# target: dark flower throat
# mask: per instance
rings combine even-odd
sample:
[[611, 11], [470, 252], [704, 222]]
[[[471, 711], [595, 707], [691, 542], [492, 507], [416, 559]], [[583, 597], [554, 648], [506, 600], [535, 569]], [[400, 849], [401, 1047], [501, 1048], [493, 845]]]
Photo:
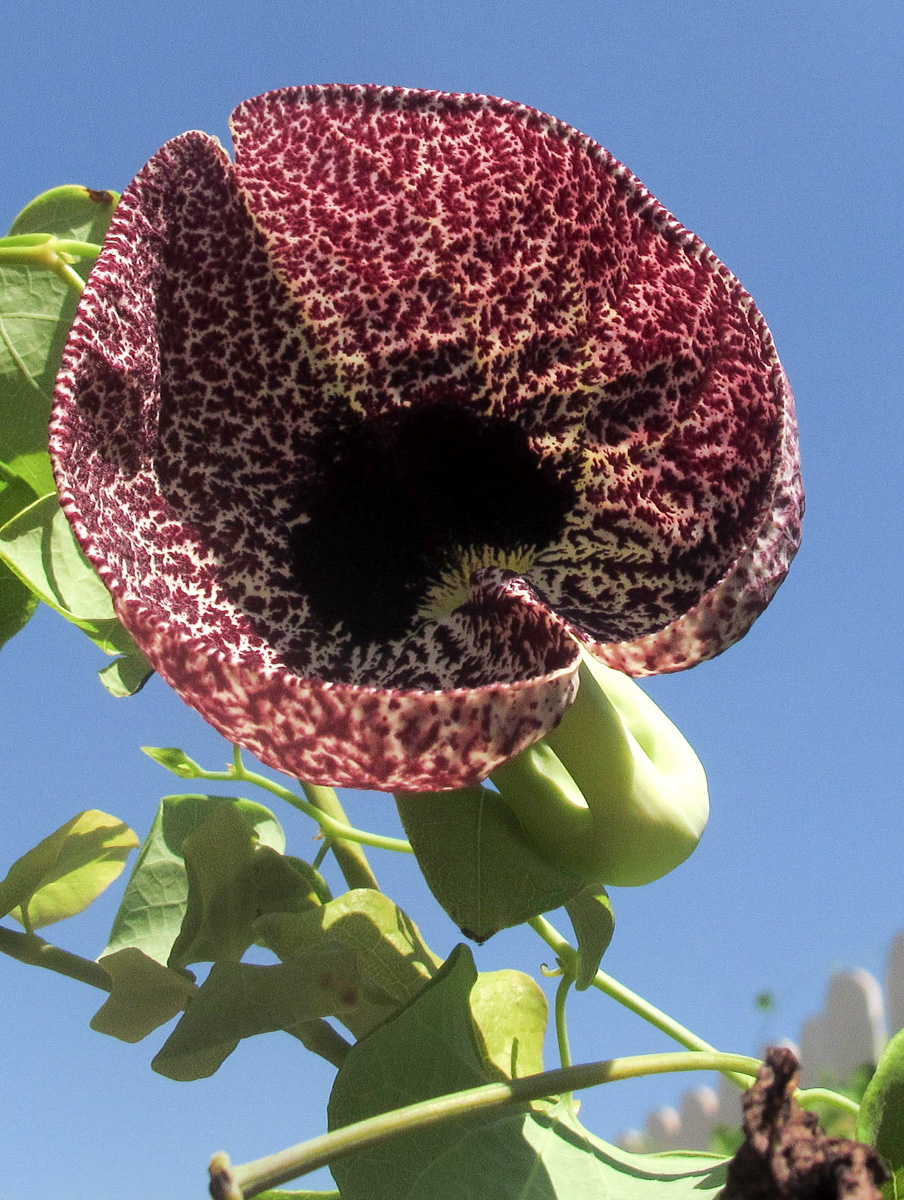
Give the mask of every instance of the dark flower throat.
[[315, 447], [316, 472], [299, 486], [298, 511], [309, 520], [294, 527], [291, 537], [291, 566], [298, 589], [308, 597], [316, 617], [328, 625], [339, 619], [360, 642], [393, 641], [410, 629], [428, 592], [458, 549], [485, 548], [502, 552], [545, 547], [559, 536], [577, 495], [572, 471], [534, 453], [520, 425], [451, 405], [399, 409], [377, 418], [361, 419], [340, 432], [321, 435]]

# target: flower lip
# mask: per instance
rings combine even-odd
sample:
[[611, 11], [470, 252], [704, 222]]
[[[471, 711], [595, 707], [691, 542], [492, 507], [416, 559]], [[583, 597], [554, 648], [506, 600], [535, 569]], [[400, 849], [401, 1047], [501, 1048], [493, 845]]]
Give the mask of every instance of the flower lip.
[[[64, 509], [114, 596], [119, 614], [162, 675], [215, 725], [278, 767], [313, 781], [432, 791], [475, 781], [554, 725], [572, 696], [577, 659], [566, 630], [633, 673], [676, 669], [717, 653], [744, 632], [778, 586], [797, 545], [801, 502], [791, 395], [764, 323], [737, 280], [607, 152], [554, 119], [494, 98], [339, 86], [288, 90], [248, 100], [235, 113], [236, 163], [207, 134], [186, 134], [165, 145], [127, 190], [82, 301], [64, 358], [52, 424], [52, 451]], [[412, 463], [362, 469], [369, 446], [411, 456]], [[344, 523], [348, 537], [331, 542], [328, 530]]]

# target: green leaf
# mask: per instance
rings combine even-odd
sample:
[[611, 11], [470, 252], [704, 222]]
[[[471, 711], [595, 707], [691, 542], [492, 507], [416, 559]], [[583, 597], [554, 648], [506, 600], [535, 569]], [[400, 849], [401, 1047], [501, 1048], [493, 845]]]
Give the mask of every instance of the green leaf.
[[143, 653], [136, 647], [134, 652], [115, 658], [113, 662], [98, 672], [99, 678], [110, 694], [119, 699], [137, 694], [155, 671]]
[[0, 648], [4, 645], [26, 625], [36, 610], [38, 601], [13, 573], [8, 569], [4, 563], [0, 562]]
[[530, 976], [515, 970], [505, 969], [478, 975], [470, 993], [469, 1001], [472, 1017], [479, 1032], [487, 1067], [497, 1069], [501, 1078], [515, 1078], [543, 1071], [543, 1046], [548, 1018], [548, 1004], [543, 990]]
[[295, 913], [321, 904], [309, 866], [303, 873], [295, 869], [294, 862], [268, 847], [260, 847], [254, 830], [236, 805], [220, 805], [199, 828], [183, 840], [181, 850], [187, 872], [189, 889], [186, 909], [180, 933], [170, 952], [169, 965], [182, 967], [198, 961], [238, 961], [255, 939], [254, 921], [268, 911]]
[[91, 1029], [130, 1043], [137, 1042], [179, 1013], [197, 988], [188, 974], [165, 967], [136, 948], [129, 947], [101, 957], [99, 961], [111, 976], [113, 986], [110, 996], [91, 1020]]
[[[633, 1156], [615, 1149], [582, 1129], [565, 1103], [552, 1107], [533, 1106], [485, 1111], [476, 1117], [420, 1130], [335, 1162], [331, 1168], [344, 1200], [472, 1200], [476, 1195], [488, 1200], [705, 1200], [724, 1186], [724, 1160], [702, 1155]], [[471, 1010], [471, 994], [478, 977], [468, 948], [460, 946], [413, 1002], [351, 1049], [336, 1078], [328, 1110], [331, 1130], [421, 1100], [491, 1082], [494, 1075], [485, 1060]]]
[[904, 1029], [890, 1040], [863, 1096], [857, 1121], [855, 1136], [857, 1140], [873, 1145], [882, 1157], [892, 1174], [892, 1179], [883, 1186], [883, 1195], [889, 1200], [904, 1195]]
[[582, 890], [583, 882], [555, 868], [536, 853], [525, 838], [513, 814], [492, 790], [480, 786], [439, 793], [397, 794], [396, 800], [402, 821], [427, 883], [437, 900], [466, 936], [480, 943], [498, 931], [521, 923], [537, 915], [559, 907]]
[[[0, 263], [0, 459], [42, 496], [54, 488], [47, 447], [49, 414], [54, 384], [77, 303], [77, 293], [58, 273], [36, 264]], [[96, 192], [70, 185], [37, 196], [17, 217], [10, 231], [13, 236], [38, 232], [101, 244], [106, 233], [118, 195], [108, 192]], [[84, 261], [73, 266], [84, 279], [93, 262]]]
[[24, 925], [36, 929], [80, 913], [116, 879], [122, 870], [130, 850], [138, 845], [138, 838], [130, 828], [116, 818], [98, 810], [87, 810], [74, 817], [15, 862], [0, 886], [0, 916], [8, 914]]
[[[38, 601], [31, 591], [10, 569], [4, 562], [0, 561], [0, 648], [24, 627], [36, 609]], [[0, 466], [0, 527], [13, 518], [18, 512], [35, 502], [36, 496], [32, 488], [16, 476], [6, 472]]]
[[[16, 217], [10, 230], [10, 234], [50, 233], [61, 239], [69, 239], [102, 245], [120, 195], [116, 192], [94, 190], [75, 185], [64, 185], [42, 193], [30, 202]], [[88, 260], [81, 268], [82, 277], [87, 278], [92, 263]]]
[[109, 592], [86, 559], [53, 492], [42, 497], [21, 511], [0, 529], [0, 558], [31, 590], [37, 597], [83, 630], [106, 653], [134, 656], [140, 653], [131, 637], [116, 618]]
[[574, 983], [577, 990], [584, 990], [591, 986], [602, 959], [611, 941], [615, 926], [614, 915], [610, 899], [604, 889], [588, 888], [564, 904], [575, 931], [581, 963]]
[[280, 824], [269, 809], [253, 801], [206, 795], [176, 795], [163, 798], [150, 833], [142, 846], [133, 872], [114, 922], [106, 955], [128, 947], [135, 947], [164, 966], [181, 928], [187, 905], [189, 886], [182, 850], [185, 839], [200, 828], [217, 808], [223, 806], [235, 807], [251, 829], [256, 843], [281, 853], [286, 843]]
[[293, 1026], [322, 1017], [339, 1014], [356, 1005], [359, 988], [357, 957], [353, 952], [341, 950], [321, 951], [296, 956], [280, 964], [216, 963], [181, 1020], [151, 1064], [155, 1072], [183, 1082], [213, 1074], [243, 1038], [279, 1030], [291, 1031]]
[[368, 889], [354, 889], [322, 906], [303, 913], [272, 913], [258, 919], [254, 925], [256, 941], [272, 949], [284, 962], [302, 952], [340, 949], [353, 951], [358, 957], [362, 986], [358, 1004], [341, 1016], [342, 1021], [356, 1037], [361, 1037], [418, 994], [437, 969], [439, 962], [426, 945], [417, 928], [404, 912], [382, 893]]
[[43, 601], [69, 619], [93, 632], [106, 622], [117, 624], [110, 594], [85, 558], [60, 507], [55, 491], [45, 495], [18, 513], [0, 529], [0, 555]]

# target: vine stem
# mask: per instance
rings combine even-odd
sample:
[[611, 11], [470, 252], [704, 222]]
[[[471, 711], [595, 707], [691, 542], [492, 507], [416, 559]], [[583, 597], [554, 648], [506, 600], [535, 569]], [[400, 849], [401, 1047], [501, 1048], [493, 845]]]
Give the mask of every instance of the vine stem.
[[232, 1168], [227, 1155], [218, 1153], [211, 1161], [211, 1194], [215, 1200], [248, 1200], [262, 1192], [365, 1149], [419, 1129], [458, 1120], [498, 1108], [518, 1105], [597, 1085], [646, 1075], [701, 1070], [731, 1071], [755, 1078], [761, 1061], [747, 1056], [697, 1052], [677, 1052], [665, 1054], [641, 1055], [570, 1066], [504, 1082], [493, 1083], [441, 1096], [374, 1116], [258, 1160]]
[[856, 1116], [860, 1111], [860, 1104], [852, 1098], [826, 1088], [815, 1087], [799, 1090], [795, 1097], [803, 1108], [809, 1109], [819, 1103], [828, 1103], [839, 1109]]
[[[332, 792], [336, 804], [328, 804], [328, 812], [321, 809], [318, 804], [302, 798], [292, 791], [257, 773], [246, 769], [237, 754], [237, 765], [230, 770], [218, 772], [197, 768], [189, 774], [176, 773], [183, 778], [197, 778], [210, 781], [247, 782], [277, 796], [315, 820], [333, 838], [401, 853], [414, 854], [409, 841], [357, 829], [349, 825], [333, 789], [302, 783], [303, 790], [315, 789], [319, 800], [327, 800], [321, 793]], [[329, 809], [342, 813], [342, 818], [332, 815]], [[374, 887], [374, 883], [353, 885]]]
[[112, 990], [112, 980], [107, 971], [97, 963], [49, 943], [34, 933], [19, 932], [0, 925], [0, 951], [25, 963], [45, 968], [108, 992]]
[[[712, 1054], [719, 1052], [713, 1046], [605, 972], [598, 970], [591, 984], [685, 1047], [696, 1052]], [[567, 973], [576, 973], [579, 965], [579, 954], [545, 917], [539, 916], [531, 919], [528, 923], [543, 940], [555, 951]], [[745, 1075], [727, 1069], [722, 1072], [744, 1090], [750, 1085]]]
[[[379, 891], [379, 886], [362, 845], [357, 841], [336, 837], [332, 842], [331, 848], [349, 888], [369, 888]], [[300, 781], [308, 802], [314, 806], [322, 816], [326, 816], [336, 823], [348, 826], [347, 817], [335, 791], [332, 787], [311, 784]]]

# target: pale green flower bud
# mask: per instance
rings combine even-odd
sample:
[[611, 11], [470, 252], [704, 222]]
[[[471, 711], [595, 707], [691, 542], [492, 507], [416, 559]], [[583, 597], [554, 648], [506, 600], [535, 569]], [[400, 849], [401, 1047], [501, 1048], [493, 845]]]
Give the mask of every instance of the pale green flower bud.
[[550, 862], [591, 883], [624, 886], [646, 884], [670, 872], [693, 852], [705, 827], [709, 811], [707, 780], [701, 763], [683, 735], [631, 678], [584, 655], [578, 696], [557, 727], [542, 740], [494, 772], [491, 778], [537, 852]]

